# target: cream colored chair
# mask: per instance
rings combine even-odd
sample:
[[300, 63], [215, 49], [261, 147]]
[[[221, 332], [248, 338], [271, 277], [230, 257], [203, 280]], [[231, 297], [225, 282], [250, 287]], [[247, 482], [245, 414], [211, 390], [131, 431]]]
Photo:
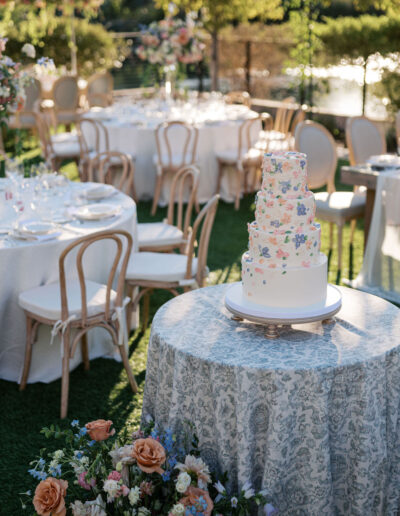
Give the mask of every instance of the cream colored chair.
[[357, 117], [349, 117], [346, 122], [346, 142], [349, 152], [350, 165], [364, 164], [368, 158], [374, 155], [385, 154], [386, 152], [386, 142], [382, 132], [376, 123], [363, 116], [359, 116]]
[[[190, 227], [193, 208], [197, 194], [200, 172], [198, 168], [192, 164], [184, 167], [175, 174], [171, 186], [167, 217], [163, 222], [138, 223], [138, 242], [140, 251], [148, 251], [159, 252], [172, 251], [178, 247], [183, 254], [185, 252], [190, 236], [191, 229]], [[185, 213], [184, 210], [184, 194], [189, 195]], [[175, 223], [175, 211], [177, 212]]]
[[124, 153], [116, 151], [100, 153], [91, 158], [88, 164], [88, 180], [92, 182], [97, 182], [105, 184], [110, 184], [127, 195], [132, 196], [135, 200], [137, 199], [134, 184], [134, 165], [130, 156]]
[[88, 106], [89, 107], [97, 106], [102, 107], [106, 107], [111, 105], [113, 101], [113, 90], [114, 84], [112, 75], [108, 72], [104, 72], [100, 73], [96, 73], [89, 78], [86, 89], [86, 98]]
[[49, 126], [44, 115], [39, 113], [34, 113], [36, 124], [42, 150], [44, 157], [49, 166], [51, 166], [53, 170], [57, 171], [63, 160], [70, 159], [75, 160], [78, 164], [79, 162], [81, 151], [77, 136], [70, 133], [60, 133], [55, 135], [51, 135]]
[[[132, 310], [136, 310], [141, 298], [145, 295], [144, 326], [147, 324], [149, 295], [153, 289], [163, 289], [171, 292], [174, 296], [178, 295], [177, 288], [181, 287], [186, 291], [190, 289], [203, 286], [208, 275], [207, 260], [209, 242], [217, 208], [219, 196], [215, 195], [202, 209], [195, 220], [189, 242], [187, 254], [145, 252], [133, 253], [127, 269], [126, 279], [127, 287], [127, 295], [132, 299], [132, 303], [127, 307], [127, 318], [130, 322]], [[198, 248], [197, 257], [194, 256], [197, 237], [201, 223], [202, 225]], [[135, 289], [137, 293], [134, 295]]]
[[295, 112], [295, 108], [291, 105], [296, 101], [293, 97], [288, 97], [282, 101], [276, 112], [273, 127], [262, 136], [263, 139], [269, 141], [268, 146], [269, 151], [289, 150], [290, 146], [290, 136], [291, 138], [290, 129]]
[[338, 258], [338, 271], [337, 282], [340, 281], [342, 266], [342, 248], [343, 226], [347, 221], [351, 221], [351, 228], [350, 245], [353, 241], [356, 219], [363, 217], [365, 208], [365, 195], [361, 193], [335, 191], [334, 181], [337, 162], [336, 146], [333, 136], [320, 124], [310, 121], [306, 121], [297, 125], [295, 133], [295, 150], [307, 154], [308, 166], [308, 183], [310, 189], [318, 189], [326, 185], [328, 191], [315, 193], [316, 211], [317, 218], [330, 222], [329, 258], [332, 252], [333, 244], [333, 224], [337, 224]]
[[227, 93], [224, 98], [225, 103], [228, 104], [244, 105], [248, 107], [249, 109], [251, 106], [252, 102], [250, 94], [246, 91], [234, 91]]
[[[162, 186], [167, 175], [173, 175], [185, 165], [191, 165], [195, 164], [198, 135], [198, 129], [192, 125], [179, 121], [172, 121], [159, 124], [155, 131], [157, 153], [153, 158], [157, 172], [155, 188], [151, 213], [153, 216], [156, 212], [158, 203], [161, 193]], [[198, 204], [196, 198], [196, 207], [198, 210]]]
[[25, 92], [26, 98], [22, 110], [11, 116], [8, 124], [10, 128], [24, 128], [31, 129], [36, 127], [35, 112], [39, 111], [40, 105], [42, 98], [42, 89], [40, 81], [35, 78], [31, 78], [30, 82], [25, 88]]
[[88, 167], [90, 161], [103, 151], [108, 153], [110, 150], [108, 130], [101, 121], [94, 119], [82, 117], [77, 121], [77, 127], [79, 142], [81, 153], [79, 169], [79, 173], [81, 181], [88, 181]]
[[221, 184], [224, 171], [228, 168], [233, 169], [236, 175], [235, 209], [238, 210], [240, 205], [240, 199], [243, 189], [247, 193], [247, 177], [250, 173], [254, 173], [253, 180], [254, 185], [257, 171], [261, 167], [263, 154], [268, 148], [268, 140], [260, 138], [260, 131], [263, 123], [268, 124], [272, 121], [269, 113], [262, 113], [257, 117], [243, 121], [239, 128], [238, 135], [237, 148], [216, 153], [219, 168], [218, 173], [216, 189], [216, 193], [220, 193]]
[[52, 88], [52, 97], [54, 104], [54, 125], [63, 124], [69, 125], [76, 122], [80, 114], [79, 105], [79, 99], [80, 95], [77, 78], [73, 76], [63, 76], [55, 81]]
[[[20, 293], [19, 298], [19, 306], [24, 310], [26, 317], [26, 345], [24, 366], [19, 390], [25, 389], [28, 380], [33, 346], [39, 324], [45, 324], [53, 327], [52, 335], [59, 335], [61, 339], [62, 361], [61, 418], [66, 418], [68, 407], [69, 379], [70, 360], [74, 355], [77, 347], [80, 342], [85, 369], [89, 369], [89, 359], [86, 336], [88, 331], [96, 327], [104, 328], [111, 335], [114, 345], [119, 349], [133, 392], [137, 392], [137, 385], [129, 363], [123, 335], [123, 317], [125, 273], [132, 248], [132, 238], [126, 231], [104, 231], [80, 238], [66, 247], [59, 257], [59, 281]], [[106, 284], [97, 283], [86, 279], [83, 264], [84, 254], [89, 247], [100, 241], [112, 241], [116, 244], [115, 255]], [[65, 263], [71, 252], [76, 255], [77, 279], [66, 278]], [[116, 291], [112, 287], [118, 267], [120, 267]], [[76, 330], [75, 336], [70, 335], [72, 329]]]

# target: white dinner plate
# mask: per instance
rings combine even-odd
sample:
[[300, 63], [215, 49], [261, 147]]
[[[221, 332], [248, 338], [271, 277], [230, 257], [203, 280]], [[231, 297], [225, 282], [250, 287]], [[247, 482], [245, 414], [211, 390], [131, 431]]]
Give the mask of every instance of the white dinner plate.
[[85, 192], [85, 196], [88, 200], [97, 201], [108, 198], [116, 193], [117, 191], [112, 185], [100, 184], [87, 189]]
[[82, 206], [75, 210], [74, 214], [78, 219], [83, 220], [100, 220], [111, 217], [117, 215], [120, 211], [120, 207], [115, 205], [109, 204], [93, 204]]
[[56, 230], [56, 226], [52, 222], [40, 221], [28, 221], [20, 224], [17, 229], [18, 233], [21, 235], [33, 236], [50, 234]]
[[400, 157], [392, 154], [383, 154], [381, 155], [375, 155], [370, 157], [367, 161], [370, 165], [375, 166], [389, 168], [395, 168], [400, 167]]

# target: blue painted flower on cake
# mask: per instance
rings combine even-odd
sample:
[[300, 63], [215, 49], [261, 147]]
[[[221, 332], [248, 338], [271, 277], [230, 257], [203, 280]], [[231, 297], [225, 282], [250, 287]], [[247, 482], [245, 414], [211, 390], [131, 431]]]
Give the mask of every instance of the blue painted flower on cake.
[[298, 203], [297, 206], [297, 213], [299, 216], [306, 215], [306, 208], [304, 204], [302, 203]]
[[276, 220], [270, 221], [270, 225], [274, 227], [279, 228], [280, 226], [280, 222], [277, 218]]
[[294, 238], [292, 240], [295, 244], [296, 249], [297, 249], [303, 244], [306, 242], [306, 236], [303, 234], [296, 234]]
[[290, 181], [283, 181], [279, 183], [281, 186], [281, 191], [283, 194], [287, 193], [288, 189], [289, 191], [291, 187], [291, 185]]
[[269, 258], [271, 257], [269, 253], [269, 249], [268, 247], [264, 247], [262, 248], [259, 244], [259, 248], [260, 256], [261, 256], [265, 258]]

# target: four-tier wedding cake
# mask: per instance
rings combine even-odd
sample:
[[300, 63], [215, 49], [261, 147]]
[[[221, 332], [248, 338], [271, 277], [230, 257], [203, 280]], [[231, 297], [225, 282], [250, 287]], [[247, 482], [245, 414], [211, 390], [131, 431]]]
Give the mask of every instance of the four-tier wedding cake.
[[315, 211], [315, 201], [312, 193], [307, 186], [307, 158], [305, 154], [294, 152], [274, 152], [264, 154], [263, 166], [262, 189], [257, 193], [256, 204], [255, 221], [248, 225], [249, 237], [249, 250], [242, 255], [242, 271], [243, 293], [248, 301], [273, 308], [296, 309], [324, 303], [327, 295], [327, 257], [320, 252], [320, 225], [314, 221]]

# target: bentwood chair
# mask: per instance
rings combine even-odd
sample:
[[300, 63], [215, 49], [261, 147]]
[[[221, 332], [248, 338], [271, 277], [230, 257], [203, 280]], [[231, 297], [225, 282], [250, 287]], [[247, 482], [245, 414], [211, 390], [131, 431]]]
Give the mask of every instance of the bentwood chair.
[[42, 89], [40, 81], [35, 78], [31, 78], [29, 84], [25, 88], [25, 101], [22, 110], [17, 112], [11, 117], [8, 125], [10, 128], [27, 129], [32, 129], [36, 127], [35, 112], [39, 110], [42, 97]]
[[346, 122], [346, 143], [349, 150], [349, 155], [350, 165], [364, 164], [371, 155], [377, 155], [386, 153], [386, 142], [383, 134], [376, 123], [363, 116], [359, 116], [357, 117], [349, 117]]
[[248, 107], [249, 109], [251, 106], [251, 98], [250, 94], [246, 91], [233, 91], [228, 93], [227, 93], [224, 98], [225, 103], [228, 104], [235, 104], [244, 105]]
[[130, 156], [124, 153], [116, 151], [110, 151], [97, 154], [88, 162], [88, 180], [105, 184], [109, 184], [136, 200], [137, 199], [134, 184], [134, 165]]
[[285, 98], [276, 112], [273, 127], [265, 136], [269, 141], [269, 151], [280, 150], [288, 150], [289, 148], [290, 129], [295, 110], [292, 105], [295, 99], [293, 97]]
[[44, 115], [39, 113], [34, 113], [35, 120], [41, 146], [44, 157], [49, 166], [51, 166], [53, 170], [57, 170], [62, 161], [66, 159], [71, 159], [79, 163], [81, 151], [77, 136], [72, 133], [59, 133], [51, 136], [50, 128]]
[[[25, 389], [28, 380], [33, 346], [39, 324], [53, 326], [52, 335], [61, 337], [62, 367], [61, 406], [61, 418], [66, 418], [68, 407], [69, 379], [70, 360], [74, 355], [77, 347], [80, 342], [85, 369], [89, 369], [89, 358], [87, 346], [87, 332], [96, 327], [104, 328], [111, 336], [113, 343], [119, 350], [133, 392], [137, 393], [137, 385], [128, 360], [125, 333], [125, 319], [123, 313], [124, 306], [128, 301], [124, 296], [125, 273], [132, 248], [132, 236], [123, 230], [98, 232], [81, 238], [66, 247], [59, 257], [59, 281], [23, 292], [19, 296], [19, 304], [26, 314], [26, 345], [24, 366], [19, 390]], [[87, 249], [99, 241], [115, 242], [115, 254], [106, 285], [85, 279], [83, 259]], [[66, 278], [66, 258], [75, 259], [77, 279]], [[119, 266], [119, 273], [116, 290], [111, 289]], [[71, 333], [74, 328], [76, 334]]]
[[90, 160], [91, 160], [101, 152], [109, 152], [110, 150], [108, 130], [100, 120], [83, 117], [77, 122], [77, 127], [79, 142], [81, 152], [79, 168], [79, 173], [81, 181], [88, 181], [88, 168]]
[[247, 176], [252, 172], [256, 177], [257, 171], [261, 167], [263, 154], [267, 149], [268, 144], [267, 140], [260, 139], [260, 130], [263, 124], [267, 124], [270, 128], [271, 118], [268, 113], [262, 113], [258, 117], [245, 120], [239, 126], [237, 148], [216, 153], [218, 164], [218, 171], [216, 193], [220, 192], [221, 185], [223, 174], [228, 168], [233, 169], [236, 175], [235, 209], [238, 210], [240, 205], [240, 199], [244, 185], [245, 192], [247, 192], [248, 179]]
[[79, 95], [80, 97], [77, 78], [73, 76], [63, 76], [56, 80], [53, 85], [52, 92], [52, 97], [54, 104], [54, 110], [55, 124], [57, 125], [61, 123], [68, 125], [76, 122], [80, 113], [78, 108], [79, 106]]
[[[181, 121], [171, 121], [159, 124], [155, 131], [157, 152], [153, 159], [157, 170], [156, 182], [151, 213], [153, 216], [156, 212], [158, 203], [161, 194], [161, 190], [166, 176], [176, 174], [183, 166], [195, 164], [196, 153], [198, 137], [198, 129], [191, 125]], [[196, 207], [198, 210], [198, 203], [196, 198]]]
[[336, 145], [333, 137], [325, 127], [320, 124], [310, 121], [305, 121], [298, 125], [295, 132], [295, 144], [296, 150], [306, 154], [308, 162], [308, 181], [310, 189], [317, 189], [327, 185], [327, 191], [315, 193], [316, 209], [316, 217], [329, 222], [330, 226], [329, 257], [331, 257], [333, 245], [333, 225], [337, 224], [338, 260], [337, 284], [340, 280], [342, 265], [342, 241], [344, 224], [349, 221], [351, 222], [350, 246], [353, 242], [356, 219], [363, 217], [365, 209], [365, 194], [345, 191], [339, 192], [335, 191], [334, 179], [337, 163]]
[[[127, 294], [132, 300], [127, 309], [127, 320], [131, 321], [131, 311], [136, 310], [141, 298], [145, 295], [144, 314], [144, 326], [147, 325], [149, 302], [149, 295], [153, 289], [163, 289], [169, 291], [175, 296], [179, 295], [177, 289], [181, 287], [184, 291], [203, 286], [208, 275], [207, 260], [209, 242], [218, 203], [219, 196], [215, 195], [202, 209], [195, 219], [186, 254], [146, 252], [134, 253], [129, 262], [126, 275]], [[195, 258], [195, 250], [197, 235], [202, 224], [197, 254]]]
[[[196, 199], [200, 172], [198, 167], [191, 165], [184, 167], [175, 174], [171, 186], [167, 217], [163, 222], [138, 223], [138, 243], [140, 251], [148, 251], [159, 252], [172, 251], [178, 247], [183, 254], [188, 243], [191, 230], [190, 226], [193, 208]], [[185, 212], [184, 209], [184, 196], [189, 195]], [[175, 211], [177, 211], [175, 220]]]
[[113, 79], [112, 75], [108, 72], [103, 72], [101, 73], [96, 73], [89, 77], [86, 89], [86, 98], [88, 106], [89, 107], [97, 106], [102, 107], [106, 107], [111, 105], [113, 100], [112, 96], [113, 88]]

